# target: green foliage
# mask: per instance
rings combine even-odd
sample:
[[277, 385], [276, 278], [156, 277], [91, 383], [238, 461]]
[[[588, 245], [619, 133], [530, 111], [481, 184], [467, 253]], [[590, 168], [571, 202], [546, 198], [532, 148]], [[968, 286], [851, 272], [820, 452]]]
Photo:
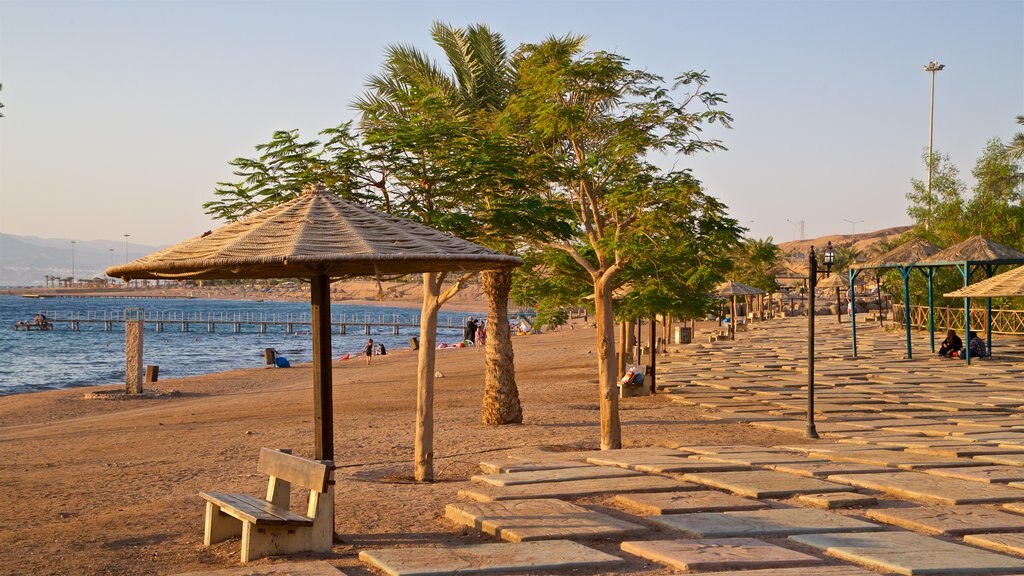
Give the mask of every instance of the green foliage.
[[980, 234], [998, 242], [1024, 251], [1024, 183], [1014, 177], [1020, 170], [1020, 165], [1012, 159], [1006, 147], [997, 138], [989, 141], [977, 161], [972, 173], [977, 182], [966, 209], [971, 235]]
[[961, 241], [969, 237], [969, 223], [965, 217], [965, 199], [966, 186], [959, 176], [959, 172], [948, 156], [935, 152], [929, 160], [926, 153], [922, 158], [927, 168], [930, 161], [932, 168], [932, 188], [929, 194], [926, 180], [912, 179], [912, 191], [907, 194], [907, 198], [910, 202], [907, 211], [916, 224], [915, 231], [916, 235], [934, 243], [944, 246]]
[[845, 273], [855, 263], [861, 255], [860, 251], [850, 246], [844, 246], [835, 249], [835, 255], [832, 270], [833, 273]]
[[779, 285], [773, 271], [779, 261], [781, 254], [781, 250], [774, 242], [772, 237], [762, 240], [745, 238], [739, 247], [732, 278], [742, 283], [759, 288], [768, 292], [775, 292], [779, 290]]

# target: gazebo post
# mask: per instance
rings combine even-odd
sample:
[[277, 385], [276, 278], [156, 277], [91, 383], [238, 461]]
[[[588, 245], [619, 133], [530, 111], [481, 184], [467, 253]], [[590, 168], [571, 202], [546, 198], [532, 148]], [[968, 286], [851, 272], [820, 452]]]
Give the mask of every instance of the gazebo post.
[[[991, 322], [992, 314], [991, 310], [992, 302], [991, 296], [986, 299], [986, 350], [990, 357], [992, 354], [992, 337]], [[998, 265], [987, 265], [985, 266], [987, 278], [990, 278], [995, 275]]]
[[[964, 345], [964, 358], [967, 365], [970, 365], [970, 352], [969, 348], [970, 336], [970, 297], [964, 297], [964, 312], [965, 316], [964, 337], [963, 341]], [[967, 288], [969, 284], [971, 273], [969, 264], [965, 261], [962, 268], [959, 263], [955, 267], [961, 272], [963, 280], [963, 287]]]
[[736, 296], [733, 294], [731, 302], [732, 307], [731, 310], [731, 317], [730, 328], [732, 332], [731, 339], [735, 340], [736, 336], [737, 324], [737, 316]]
[[835, 291], [837, 303], [837, 322], [841, 324], [842, 313], [841, 312], [841, 304], [840, 287], [836, 285]]
[[928, 266], [926, 274], [928, 289], [929, 322], [929, 327], [930, 349], [933, 354], [935, 352], [934, 319], [934, 309], [933, 286], [934, 267]]
[[903, 278], [904, 290], [904, 314], [905, 326], [906, 348], [906, 359], [912, 359], [911, 322], [909, 291], [909, 277], [914, 266], [899, 266], [900, 273]]
[[318, 274], [311, 279], [311, 300], [313, 364], [314, 420], [315, 440], [315, 460], [334, 460], [332, 380], [330, 302], [329, 279], [325, 274]]
[[856, 316], [855, 295], [854, 284], [859, 271], [852, 268], [848, 271], [850, 290], [849, 304], [850, 310], [852, 346], [852, 357], [857, 358], [857, 345], [856, 322]]
[[442, 283], [446, 273], [440, 272], [428, 272], [423, 274], [423, 299], [420, 322], [420, 343], [418, 357], [417, 386], [417, 402], [414, 447], [414, 479], [419, 482], [434, 481], [433, 462], [433, 393], [436, 346], [437, 317], [440, 306], [438, 302]]

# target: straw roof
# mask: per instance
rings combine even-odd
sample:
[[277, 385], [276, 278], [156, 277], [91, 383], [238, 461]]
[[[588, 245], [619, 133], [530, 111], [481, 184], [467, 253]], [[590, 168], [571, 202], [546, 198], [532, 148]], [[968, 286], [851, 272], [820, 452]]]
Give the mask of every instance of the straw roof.
[[501, 254], [457, 237], [340, 198], [321, 187], [310, 188], [293, 200], [126, 264], [108, 268], [107, 274], [125, 279], [152, 278], [285, 278], [318, 276], [345, 277], [381, 274], [402, 274], [426, 272], [483, 270], [522, 264], [518, 257]]
[[925, 263], [954, 262], [985, 262], [1007, 260], [1016, 260], [1024, 263], [1024, 253], [979, 235], [973, 237], [940, 251], [929, 258]]
[[837, 273], [816, 282], [816, 286], [819, 288], [829, 289], [836, 288], [845, 288], [849, 287], [849, 281], [846, 274]]
[[942, 250], [939, 246], [922, 239], [916, 239], [861, 264], [852, 266], [859, 269], [906, 266], [917, 263], [930, 258]]
[[1024, 265], [953, 292], [945, 294], [946, 297], [991, 297], [1014, 296], [1024, 296]]
[[763, 290], [741, 283], [730, 280], [719, 285], [716, 290], [717, 295], [725, 297], [736, 296], [752, 296], [766, 293]]

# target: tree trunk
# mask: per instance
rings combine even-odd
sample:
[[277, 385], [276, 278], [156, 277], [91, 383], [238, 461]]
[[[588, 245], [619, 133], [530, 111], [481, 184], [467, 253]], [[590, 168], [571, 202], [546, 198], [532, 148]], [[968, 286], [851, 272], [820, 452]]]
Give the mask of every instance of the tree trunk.
[[425, 482], [433, 481], [434, 477], [433, 464], [433, 395], [437, 317], [439, 306], [438, 299], [444, 273], [423, 273], [423, 299], [420, 324], [420, 345], [418, 353], [417, 403], [414, 448], [414, 476], [416, 481]]
[[615, 373], [614, 342], [614, 323], [611, 288], [607, 282], [597, 280], [594, 285], [595, 295], [595, 313], [597, 324], [597, 341], [601, 426], [601, 450], [621, 449], [621, 429], [618, 411], [617, 377]]
[[512, 268], [505, 268], [481, 272], [482, 288], [488, 299], [488, 320], [486, 328], [484, 393], [482, 403], [482, 423], [492, 425], [514, 424], [522, 422], [522, 410], [515, 378], [514, 353], [508, 319], [508, 299], [512, 281]]

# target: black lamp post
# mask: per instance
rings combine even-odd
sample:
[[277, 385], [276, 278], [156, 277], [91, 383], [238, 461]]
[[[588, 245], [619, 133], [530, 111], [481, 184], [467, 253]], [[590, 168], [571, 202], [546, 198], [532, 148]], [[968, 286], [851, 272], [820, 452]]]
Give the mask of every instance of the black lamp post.
[[809, 275], [808, 306], [808, 379], [807, 438], [818, 438], [814, 421], [814, 407], [815, 383], [814, 366], [815, 332], [814, 328], [815, 310], [815, 294], [817, 282], [817, 274], [821, 271], [827, 278], [835, 259], [835, 252], [830, 241], [823, 254], [824, 267], [819, 270], [816, 254], [813, 246], [809, 249], [808, 264]]

